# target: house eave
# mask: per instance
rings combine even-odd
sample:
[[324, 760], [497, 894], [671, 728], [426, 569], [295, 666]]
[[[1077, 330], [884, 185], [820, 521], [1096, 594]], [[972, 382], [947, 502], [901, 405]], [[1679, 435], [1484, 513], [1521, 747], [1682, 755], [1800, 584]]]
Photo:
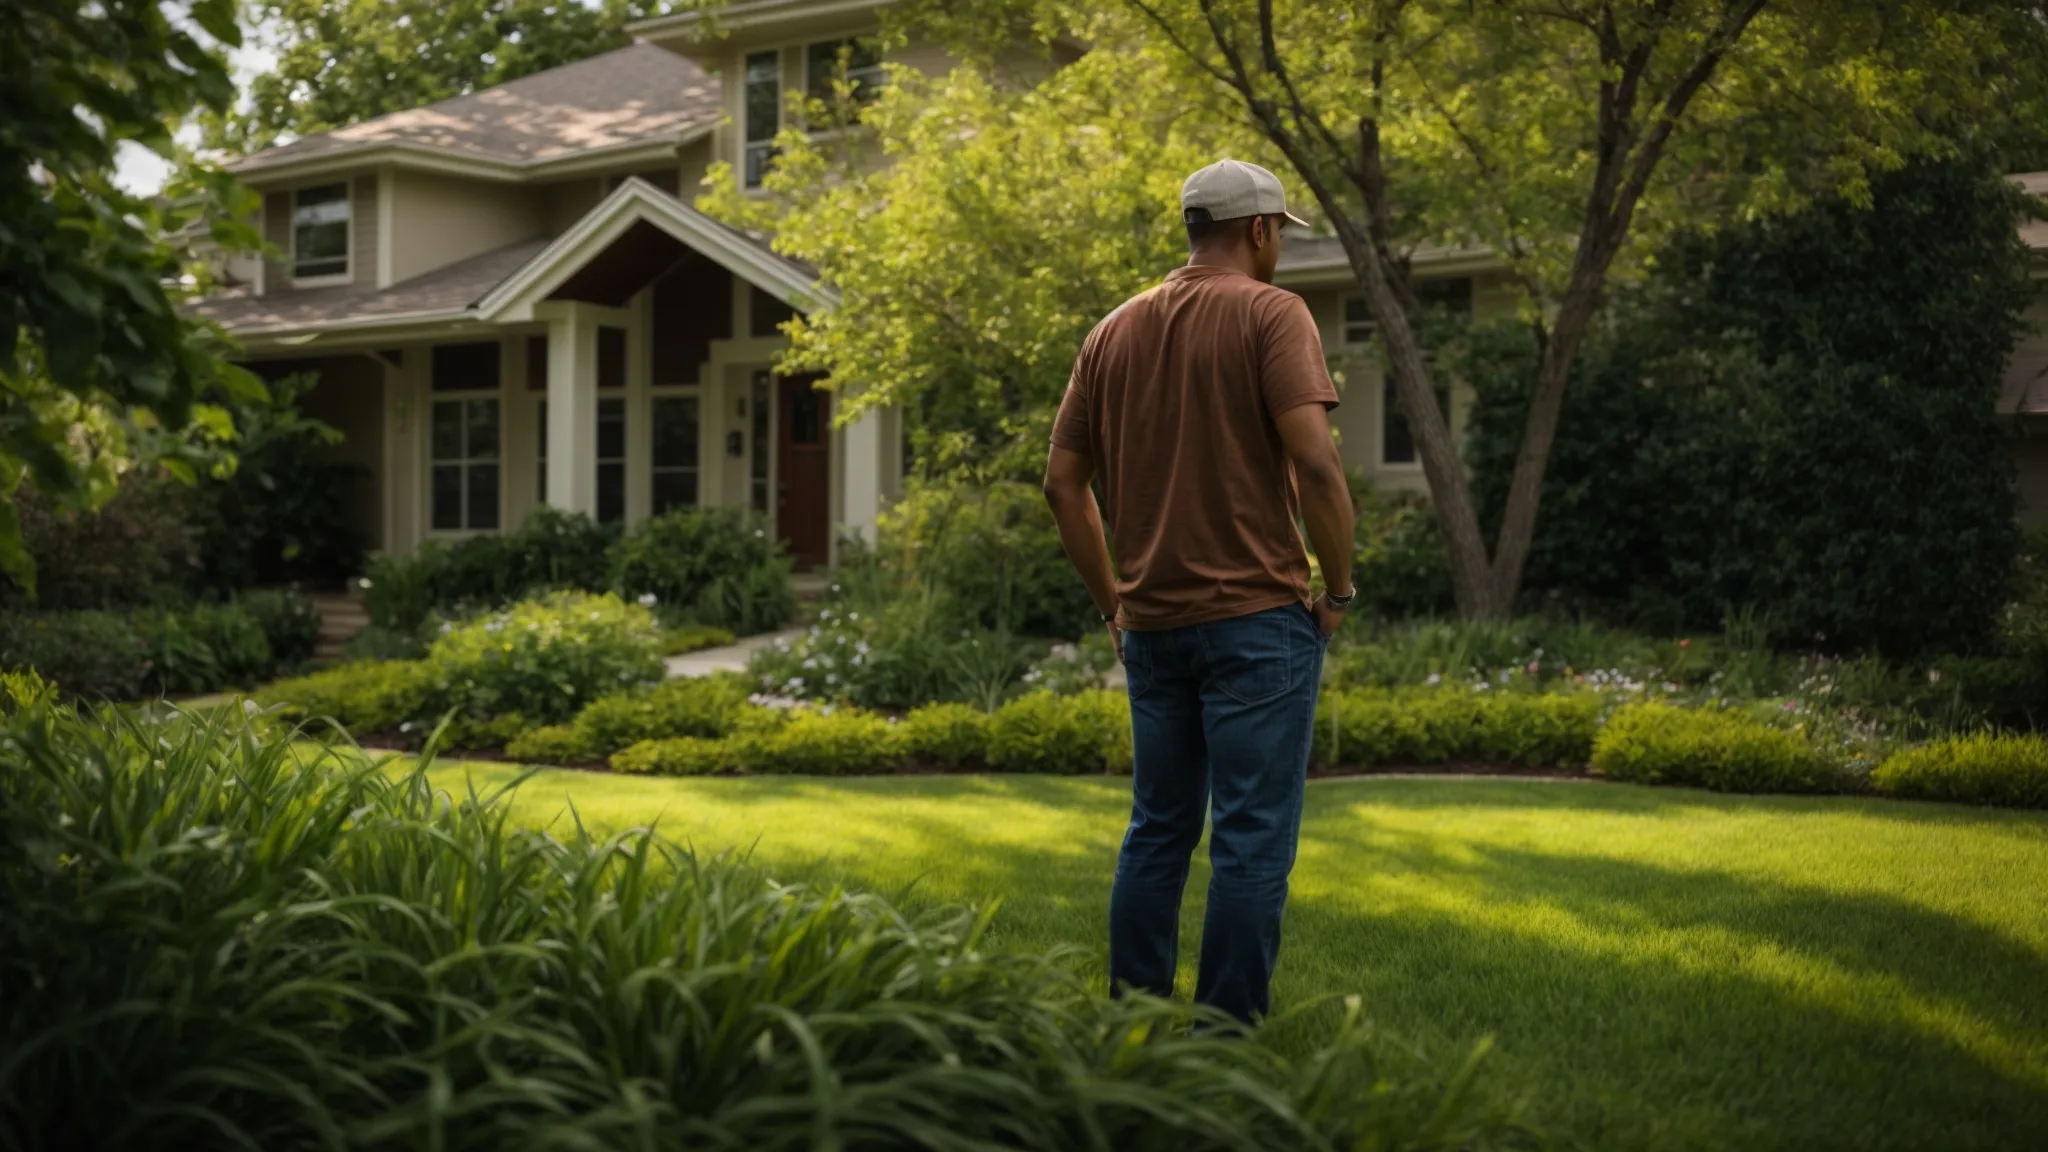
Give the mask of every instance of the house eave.
[[895, 0], [827, 0], [813, 4], [804, 0], [747, 0], [715, 10], [697, 9], [652, 18], [627, 25], [626, 32], [640, 40], [674, 50], [737, 32], [774, 31], [786, 26], [794, 27], [833, 17], [852, 15], [882, 8]]
[[257, 157], [228, 169], [245, 185], [256, 190], [383, 165], [403, 169], [515, 184], [562, 178], [633, 164], [655, 164], [676, 159], [680, 148], [705, 139], [715, 131], [716, 123], [707, 120], [676, 132], [517, 163], [458, 149], [441, 148], [409, 142], [371, 142], [349, 145], [306, 157], [263, 162]]
[[[1505, 265], [1489, 247], [1452, 249], [1427, 249], [1416, 252], [1410, 259], [1410, 266], [1419, 272], [1437, 276], [1475, 274], [1498, 270]], [[1275, 272], [1274, 284], [1285, 288], [1355, 287], [1357, 280], [1347, 258], [1336, 256], [1281, 265]]]

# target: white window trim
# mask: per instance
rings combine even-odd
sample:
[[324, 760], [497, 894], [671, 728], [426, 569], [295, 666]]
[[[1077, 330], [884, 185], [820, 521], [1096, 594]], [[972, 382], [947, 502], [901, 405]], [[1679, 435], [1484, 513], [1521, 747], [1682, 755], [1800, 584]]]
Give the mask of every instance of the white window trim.
[[[421, 348], [419, 386], [424, 399], [418, 441], [422, 463], [417, 497], [423, 538], [452, 540], [481, 535], [497, 535], [508, 531], [507, 522], [512, 505], [507, 432], [516, 398], [513, 392], [511, 339], [498, 338], [499, 349], [499, 380], [496, 388], [437, 391], [433, 388], [433, 343]], [[433, 405], [443, 401], [465, 401], [487, 399], [498, 402], [498, 528], [437, 528], [433, 523], [433, 471], [436, 461], [433, 444]], [[484, 343], [457, 339], [447, 343]]]
[[[738, 72], [736, 122], [737, 165], [743, 191], [750, 194], [765, 194], [765, 165], [762, 182], [750, 183], [748, 179], [749, 156], [753, 148], [764, 145], [771, 150], [784, 125], [788, 84], [787, 45], [778, 45], [770, 47], [759, 47], [740, 53]], [[749, 141], [748, 100], [750, 86], [747, 75], [751, 59], [769, 54], [775, 58], [776, 99], [775, 104], [775, 124], [766, 141]]]
[[356, 180], [352, 177], [345, 177], [338, 182], [344, 187], [348, 204], [348, 236], [344, 254], [344, 272], [302, 277], [295, 273], [298, 262], [297, 243], [297, 197], [301, 191], [330, 186], [338, 181], [324, 180], [295, 187], [285, 193], [289, 198], [287, 220], [289, 247], [287, 270], [293, 288], [314, 288], [354, 284], [356, 270], [355, 249], [357, 234], [357, 209]]
[[[1419, 472], [1422, 468], [1419, 447], [1413, 460], [1403, 461], [1388, 460], [1386, 456], [1388, 423], [1390, 416], [1395, 414], [1388, 403], [1388, 394], [1393, 385], [1391, 377], [1383, 371], [1378, 376], [1376, 389], [1377, 431], [1375, 453], [1378, 468], [1385, 471], [1404, 472]], [[1411, 429], [1410, 438], [1413, 443], [1413, 434]]]
[[1368, 347], [1377, 336], [1377, 322], [1368, 319], [1367, 323], [1371, 326], [1371, 334], [1365, 340], [1359, 341], [1351, 339], [1351, 323], [1348, 316], [1350, 302], [1354, 299], [1363, 300], [1363, 296], [1358, 293], [1349, 293], [1339, 298], [1338, 324], [1341, 346], [1351, 349], [1362, 349]]

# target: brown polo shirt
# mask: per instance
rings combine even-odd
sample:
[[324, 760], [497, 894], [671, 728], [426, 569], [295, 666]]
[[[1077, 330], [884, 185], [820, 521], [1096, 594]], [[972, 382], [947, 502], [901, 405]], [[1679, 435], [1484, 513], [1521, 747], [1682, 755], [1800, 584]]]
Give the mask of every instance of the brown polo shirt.
[[1309, 565], [1299, 528], [1297, 486], [1274, 421], [1280, 414], [1305, 404], [1338, 405], [1315, 323], [1301, 297], [1234, 271], [1186, 266], [1112, 312], [1086, 337], [1056, 420], [1052, 444], [1090, 457], [1100, 477], [1121, 596], [1119, 625], [1135, 631], [1162, 630], [1250, 614], [1308, 600]]

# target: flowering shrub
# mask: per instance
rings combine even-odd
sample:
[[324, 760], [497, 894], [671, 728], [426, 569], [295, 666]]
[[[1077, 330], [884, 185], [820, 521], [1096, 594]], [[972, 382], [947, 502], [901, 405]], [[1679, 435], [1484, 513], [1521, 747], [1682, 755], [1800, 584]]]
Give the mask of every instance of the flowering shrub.
[[1592, 767], [1597, 774], [1628, 782], [1691, 785], [1722, 791], [1757, 792], [1812, 791], [1832, 783], [1825, 761], [1802, 736], [1732, 712], [1683, 708], [1655, 702], [1632, 705], [1617, 711], [1602, 730], [1593, 750]]
[[1005, 634], [968, 629], [946, 630], [934, 599], [923, 597], [870, 609], [841, 606], [823, 608], [807, 634], [793, 641], [782, 641], [756, 654], [749, 669], [765, 691], [801, 699], [842, 702], [869, 708], [908, 708], [937, 701], [968, 701], [989, 708], [1009, 695], [1024, 676], [1040, 646]]
[[1022, 677], [1025, 688], [1049, 690], [1057, 694], [1071, 694], [1103, 688], [1111, 671], [1117, 666], [1117, 655], [1106, 630], [1088, 633], [1079, 643], [1058, 643]]
[[518, 713], [540, 724], [563, 721], [597, 698], [659, 679], [663, 670], [657, 651], [659, 628], [648, 609], [613, 597], [564, 592], [445, 626], [424, 660], [431, 681], [417, 716], [422, 719], [453, 709], [473, 718]]

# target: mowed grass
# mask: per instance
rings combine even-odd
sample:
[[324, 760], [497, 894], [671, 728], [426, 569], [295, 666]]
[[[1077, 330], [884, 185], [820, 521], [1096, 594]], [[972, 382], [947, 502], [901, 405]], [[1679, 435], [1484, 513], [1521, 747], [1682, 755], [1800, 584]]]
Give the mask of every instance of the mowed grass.
[[[2048, 1149], [2048, 816], [1847, 799], [1726, 797], [1687, 791], [1539, 782], [1361, 779], [1311, 785], [1276, 991], [1277, 1007], [1355, 991], [1387, 1032], [1439, 1058], [1453, 1058], [1483, 1034], [1497, 1037], [1486, 1080], [1575, 1144], [1601, 1148], [1740, 1149]], [[649, 823], [706, 851], [739, 849], [785, 877], [857, 883], [926, 902], [1000, 902], [997, 942], [1023, 950], [1075, 944], [1101, 957], [1110, 873], [1127, 806], [1125, 781], [1028, 777], [652, 779], [545, 770], [527, 781], [514, 799], [520, 820], [563, 827], [571, 802], [587, 826], [614, 829]], [[1198, 860], [1184, 915], [1182, 993], [1189, 989], [1206, 873]], [[519, 770], [497, 765], [444, 765], [435, 778], [448, 787], [504, 783]]]

